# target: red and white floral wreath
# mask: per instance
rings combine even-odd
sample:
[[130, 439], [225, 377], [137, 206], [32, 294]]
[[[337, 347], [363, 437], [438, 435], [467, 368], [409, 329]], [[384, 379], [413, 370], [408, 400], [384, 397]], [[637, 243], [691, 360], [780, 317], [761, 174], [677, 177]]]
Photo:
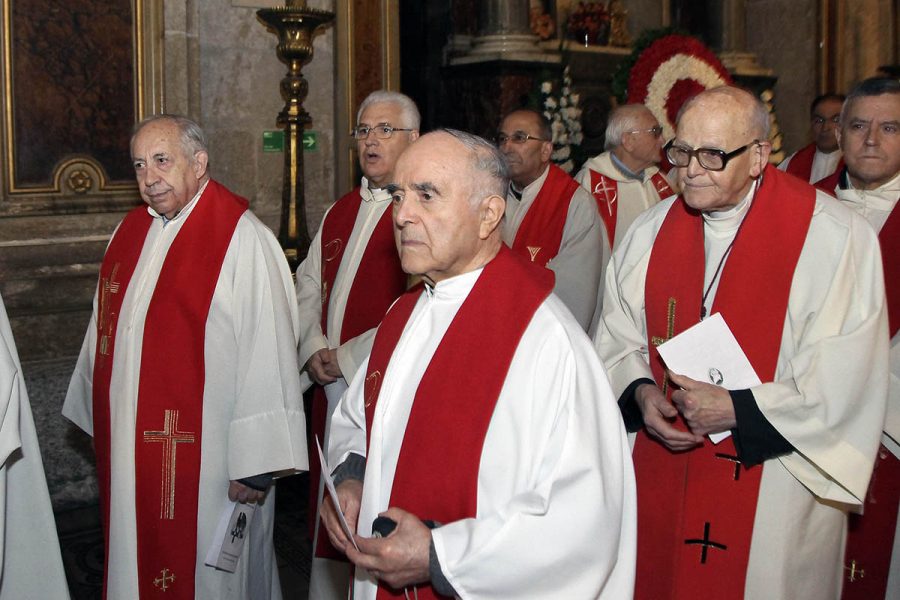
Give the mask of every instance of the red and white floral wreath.
[[653, 112], [662, 126], [665, 140], [674, 137], [674, 127], [678, 112], [685, 101], [706, 89], [733, 83], [729, 73], [713, 52], [697, 39], [689, 36], [673, 34], [659, 38], [643, 51], [629, 73], [627, 96], [629, 103], [643, 103]]

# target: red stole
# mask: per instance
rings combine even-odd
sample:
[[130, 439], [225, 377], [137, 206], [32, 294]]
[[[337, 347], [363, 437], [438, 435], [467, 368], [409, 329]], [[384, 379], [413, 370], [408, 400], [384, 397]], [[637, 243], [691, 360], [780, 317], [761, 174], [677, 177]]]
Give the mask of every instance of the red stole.
[[[486, 266], [443, 337], [422, 378], [412, 406], [395, 473], [389, 505], [403, 508], [422, 518], [447, 523], [476, 516], [477, 507], [477, 482], [484, 439], [512, 359], [521, 338], [535, 312], [553, 289], [553, 276], [548, 270], [536, 268], [502, 246], [497, 256]], [[377, 332], [364, 385], [367, 445], [382, 382], [397, 343], [422, 292], [418, 287], [403, 295], [385, 317]], [[402, 593], [380, 584], [377, 598], [403, 597]], [[429, 584], [418, 587], [419, 599], [438, 598]], [[480, 339], [491, 343], [472, 343]], [[468, 385], [475, 380], [479, 386]]]
[[[392, 210], [387, 206], [375, 227], [368, 241], [348, 295], [341, 328], [340, 340], [341, 344], [377, 326], [392, 302], [406, 290], [407, 276], [402, 269], [394, 237]], [[337, 201], [329, 211], [322, 225], [321, 244], [321, 327], [327, 337], [331, 292], [362, 203], [360, 188], [358, 187]], [[316, 386], [312, 403], [311, 431], [323, 442], [327, 410], [327, 399], [322, 386]], [[325, 535], [319, 537], [316, 556], [346, 561], [343, 554], [334, 549]], [[315, 458], [310, 461], [310, 482], [318, 482], [321, 469], [311, 436], [310, 456]], [[317, 515], [318, 485], [310, 485], [310, 515]], [[309, 534], [313, 536], [316, 519], [309, 519]]]
[[[866, 497], [864, 515], [854, 514], [849, 515], [842, 600], [885, 598], [900, 500], [900, 461], [882, 444], [879, 449]], [[896, 205], [879, 232], [879, 241], [881, 247], [889, 318], [889, 332], [892, 339], [900, 328], [900, 210]]]
[[[712, 589], [719, 598], [742, 598], [762, 466], [744, 468], [738, 464], [732, 437], [716, 445], [709, 443], [688, 452], [672, 453], [640, 431], [633, 454], [638, 488], [638, 558], [635, 598], [658, 599], [666, 598], [689, 599], [707, 596]], [[762, 380], [773, 381], [794, 271], [807, 234], [815, 203], [814, 188], [769, 166], [724, 267], [711, 313], [720, 311]], [[646, 314], [651, 369], [658, 384], [663, 384], [664, 370], [655, 345], [698, 322], [704, 285], [704, 242], [702, 218], [679, 198], [670, 209], [654, 243], [645, 284]]]
[[511, 249], [541, 266], [546, 266], [558, 253], [562, 240], [563, 230], [566, 222], [570, 200], [580, 185], [556, 165], [551, 163], [544, 183], [528, 210], [518, 229]]
[[[138, 581], [140, 598], [193, 599], [197, 551], [196, 528], [201, 449], [202, 403], [205, 380], [204, 347], [207, 316], [224, 257], [240, 218], [249, 204], [216, 182], [211, 180], [170, 247], [149, 305], [144, 326], [135, 433], [135, 459]], [[153, 219], [142, 205], [128, 213], [106, 252], [100, 272], [98, 336], [93, 383], [94, 442], [97, 458], [107, 553], [109, 546], [110, 452], [110, 406], [109, 389], [118, 321], [121, 305]]]
[[805, 181], [809, 182], [813, 162], [816, 151], [816, 147], [814, 143], [810, 143], [796, 152], [787, 165], [786, 172], [791, 174]]
[[[598, 209], [605, 226], [611, 249], [614, 244], [617, 221], [618, 195], [618, 181], [594, 170], [589, 170], [590, 178], [591, 192], [598, 204]], [[657, 171], [650, 179], [659, 198], [663, 198], [674, 193], [663, 175]]]
[[[818, 185], [818, 182], [810, 182], [812, 168], [816, 152], [816, 147], [814, 143], [811, 143], [796, 152], [789, 162], [785, 172], [789, 173], [805, 181]], [[840, 173], [844, 167], [844, 160], [840, 159], [835, 169], [835, 173]]]

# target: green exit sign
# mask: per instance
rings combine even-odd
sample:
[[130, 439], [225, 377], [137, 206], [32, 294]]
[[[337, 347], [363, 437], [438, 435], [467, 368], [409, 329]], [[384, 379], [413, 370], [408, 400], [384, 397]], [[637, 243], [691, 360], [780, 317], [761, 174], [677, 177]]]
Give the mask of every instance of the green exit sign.
[[[263, 152], [284, 152], [284, 132], [280, 130], [263, 131]], [[308, 152], [317, 151], [318, 147], [317, 142], [317, 131], [304, 131], [302, 135], [301, 145], [304, 151]]]

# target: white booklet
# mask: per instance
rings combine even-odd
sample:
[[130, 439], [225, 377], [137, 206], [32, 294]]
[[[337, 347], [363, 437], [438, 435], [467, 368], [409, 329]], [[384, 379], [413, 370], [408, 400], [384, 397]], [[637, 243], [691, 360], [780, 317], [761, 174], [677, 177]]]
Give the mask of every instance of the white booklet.
[[[675, 373], [688, 376], [693, 379], [718, 385], [728, 390], [747, 389], [761, 384], [760, 380], [747, 357], [720, 313], [715, 313], [659, 346], [658, 350], [668, 369]], [[730, 435], [730, 430], [708, 435], [711, 441], [718, 443]]]
[[249, 528], [258, 504], [243, 504], [229, 500], [222, 514], [211, 544], [205, 559], [205, 564], [234, 574], [239, 559], [245, 539], [249, 534]]
[[337, 513], [342, 529], [357, 551], [359, 550], [354, 537], [354, 533], [350, 528], [341, 509], [331, 474], [332, 470], [326, 460], [320, 443], [317, 434], [315, 438], [321, 466], [321, 470], [326, 488], [330, 496]]

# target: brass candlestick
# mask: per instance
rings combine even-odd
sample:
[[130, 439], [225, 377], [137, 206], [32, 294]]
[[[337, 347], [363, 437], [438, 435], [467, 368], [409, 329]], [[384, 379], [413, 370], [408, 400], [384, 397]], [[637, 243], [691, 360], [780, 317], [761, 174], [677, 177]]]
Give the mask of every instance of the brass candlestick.
[[293, 271], [306, 255], [310, 245], [304, 196], [302, 134], [304, 127], [312, 121], [302, 104], [308, 93], [308, 83], [301, 73], [302, 67], [312, 59], [313, 51], [312, 39], [316, 29], [333, 21], [335, 13], [306, 7], [306, 0], [288, 0], [287, 6], [257, 10], [257, 17], [265, 23], [268, 30], [278, 35], [277, 57], [288, 66], [288, 71], [280, 84], [281, 93], [287, 103], [277, 117], [277, 125], [284, 129], [284, 163], [281, 222], [278, 238]]

